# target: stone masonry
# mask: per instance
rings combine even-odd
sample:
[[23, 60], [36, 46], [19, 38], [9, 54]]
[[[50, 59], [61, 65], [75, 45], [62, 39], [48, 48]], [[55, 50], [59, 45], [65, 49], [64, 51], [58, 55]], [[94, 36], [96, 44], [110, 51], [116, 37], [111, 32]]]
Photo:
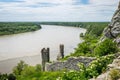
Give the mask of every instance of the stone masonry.
[[77, 57], [72, 57], [67, 60], [63, 62], [62, 61], [58, 61], [53, 63], [46, 63], [45, 67], [45, 71], [52, 71], [65, 70], [80, 70], [79, 66], [77, 65], [80, 63], [82, 63], [86, 66], [88, 66], [90, 63], [91, 62], [97, 58], [87, 57], [81, 57], [75, 58]]
[[59, 53], [57, 57], [57, 60], [59, 60], [63, 58], [64, 58], [64, 45], [62, 44], [60, 44], [59, 49]]
[[49, 51], [50, 53], [49, 48], [45, 49], [44, 47], [41, 51], [42, 63], [42, 70], [45, 71], [45, 66], [46, 62], [49, 62], [50, 60]]

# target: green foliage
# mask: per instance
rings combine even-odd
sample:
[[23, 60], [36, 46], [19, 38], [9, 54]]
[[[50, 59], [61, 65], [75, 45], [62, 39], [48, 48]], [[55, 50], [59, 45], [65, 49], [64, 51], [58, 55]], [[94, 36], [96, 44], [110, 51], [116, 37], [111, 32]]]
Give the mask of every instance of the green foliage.
[[97, 36], [89, 34], [84, 34], [86, 35], [82, 38], [87, 42], [92, 43], [97, 43], [97, 41], [99, 38], [99, 36], [95, 37]]
[[64, 72], [64, 75], [57, 80], [88, 80], [86, 77], [84, 72], [74, 71], [70, 71], [68, 72]]
[[84, 37], [84, 34], [82, 33], [81, 32], [80, 37]]
[[[63, 76], [62, 74], [64, 73], [62, 71], [56, 71], [56, 72], [37, 72], [37, 71], [33, 71], [30, 75], [29, 73], [27, 74], [27, 73], [25, 75], [22, 74], [20, 76], [17, 77], [17, 80], [55, 80], [60, 77]], [[28, 74], [29, 74], [29, 75]]]
[[[98, 56], [95, 54], [96, 55], [93, 54], [95, 50], [94, 50], [98, 45], [97, 44], [100, 38], [100, 36], [101, 36], [104, 29], [107, 25], [107, 23], [105, 23], [99, 22], [101, 23], [97, 22], [99, 23], [95, 22], [97, 23], [92, 22], [94, 23], [90, 22], [92, 23], [88, 22], [84, 22], [86, 23], [81, 23], [83, 27], [84, 25], [84, 28], [88, 29], [87, 30], [87, 31], [83, 37], [84, 41], [84, 42], [78, 44], [77, 48], [75, 48], [75, 52], [74, 52], [68, 56], [64, 58], [66, 59], [71, 56], [76, 56], [74, 57], [83, 56]], [[115, 46], [112, 47], [117, 48]]]
[[31, 66], [27, 66], [23, 69], [25, 70], [22, 70], [21, 75], [25, 77], [26, 76], [28, 76], [34, 74], [35, 70], [35, 67]]
[[35, 67], [35, 71], [40, 72], [41, 72], [41, 65], [39, 64], [38, 63]]
[[4, 80], [9, 79], [7, 77], [9, 76], [6, 74], [0, 74], [0, 80]]
[[[17, 66], [14, 67], [13, 72], [17, 78], [17, 80], [32, 80], [33, 79], [33, 80], [38, 80], [36, 78], [40, 76], [41, 73], [41, 65], [40, 64], [37, 64], [36, 66], [33, 67], [33, 66], [30, 66], [26, 64], [24, 61], [21, 61], [18, 63]], [[31, 78], [33, 78], [31, 79]]]
[[8, 75], [8, 80], [16, 80], [16, 79], [15, 75], [11, 74]]
[[102, 56], [110, 54], [115, 53], [119, 50], [118, 49], [116, 45], [116, 43], [115, 43], [111, 40], [109, 39], [107, 39], [105, 40], [98, 45], [94, 50], [94, 54], [97, 55]]
[[93, 55], [93, 51], [96, 46], [97, 42], [98, 42], [96, 38], [95, 38], [91, 36], [90, 38], [90, 35], [87, 35], [83, 38], [86, 38], [85, 41], [79, 44], [78, 45], [76, 49], [75, 47], [75, 52], [69, 56], [76, 56], [74, 57], [83, 56], [96, 56], [94, 55]]
[[0, 22], [0, 35], [6, 35], [13, 34], [26, 32], [35, 31], [41, 28], [41, 26], [34, 23], [29, 23], [25, 22], [27, 23], [21, 22]]
[[112, 80], [118, 80], [120, 77], [120, 70], [116, 69], [112, 69], [109, 74], [111, 79]]
[[13, 72], [16, 76], [21, 75], [22, 71], [28, 66], [24, 61], [20, 61], [17, 65], [18, 66], [14, 67]]
[[[82, 42], [84, 43], [79, 44], [77, 48], [75, 49], [75, 53], [79, 53], [86, 54], [91, 52], [90, 48], [89, 44], [90, 46], [90, 44], [86, 42]], [[79, 56], [79, 55], [78, 54], [78, 56]]]
[[97, 58], [97, 60], [95, 60], [91, 63], [90, 64], [87, 68], [86, 70], [88, 74], [88, 77], [91, 78], [95, 76], [95, 77], [102, 73], [103, 72], [104, 72], [107, 67], [108, 64], [112, 63], [113, 59], [114, 59], [114, 55], [107, 55], [109, 56], [105, 56]]
[[43, 80], [55, 80], [60, 77], [63, 76], [63, 72], [61, 71], [56, 71], [52, 72], [43, 72], [40, 78], [38, 79]]
[[91, 78], [96, 77], [106, 70], [108, 64], [112, 63], [113, 59], [114, 59], [114, 55], [107, 55], [109, 56], [98, 57], [97, 59], [90, 63], [91, 64], [87, 67], [86, 67], [81, 63], [79, 64], [80, 70], [81, 71], [72, 71], [64, 72], [64, 75], [57, 80], [87, 80]]
[[0, 80], [16, 80], [16, 79], [15, 75], [11, 74], [7, 75], [9, 74], [0, 74]]
[[92, 25], [90, 25], [87, 29], [86, 35], [87, 34], [88, 34], [96, 36], [96, 37], [101, 36], [101, 35], [103, 31], [106, 26], [107, 25], [101, 24], [102, 25], [96, 24]]

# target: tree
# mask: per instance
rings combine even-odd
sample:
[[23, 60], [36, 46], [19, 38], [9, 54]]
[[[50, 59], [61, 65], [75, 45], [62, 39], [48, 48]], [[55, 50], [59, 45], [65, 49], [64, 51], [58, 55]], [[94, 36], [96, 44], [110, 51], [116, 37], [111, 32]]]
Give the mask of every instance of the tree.
[[33, 75], [36, 71], [35, 72], [35, 67], [32, 66], [29, 66], [25, 67], [25, 68], [21, 73], [22, 76], [28, 76]]
[[16, 79], [15, 75], [11, 74], [8, 75], [8, 80], [16, 80]]
[[13, 73], [16, 75], [21, 75], [21, 73], [25, 68], [25, 67], [29, 66], [23, 61], [20, 61], [17, 65], [13, 70]]

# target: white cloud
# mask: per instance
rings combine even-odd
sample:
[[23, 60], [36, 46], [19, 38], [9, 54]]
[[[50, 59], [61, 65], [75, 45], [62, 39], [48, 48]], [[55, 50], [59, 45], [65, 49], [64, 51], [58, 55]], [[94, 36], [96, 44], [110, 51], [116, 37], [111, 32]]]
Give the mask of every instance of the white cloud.
[[101, 5], [111, 5], [118, 4], [118, 1], [120, 0], [89, 0], [90, 3], [96, 5], [94, 4]]
[[89, 0], [89, 4], [85, 4], [79, 3], [79, 5], [72, 5], [78, 0], [20, 0], [24, 2], [0, 2], [0, 21], [110, 21], [111, 18], [114, 12], [117, 8], [117, 7], [119, 0]]

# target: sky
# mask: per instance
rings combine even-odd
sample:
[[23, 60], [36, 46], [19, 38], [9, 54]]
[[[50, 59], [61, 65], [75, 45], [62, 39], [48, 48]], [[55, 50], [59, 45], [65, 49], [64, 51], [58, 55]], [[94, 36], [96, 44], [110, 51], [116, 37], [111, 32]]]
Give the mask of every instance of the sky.
[[120, 0], [0, 0], [0, 21], [3, 22], [7, 22], [24, 21], [31, 21], [50, 22], [58, 22], [56, 21], [65, 22], [97, 22], [106, 21], [110, 21], [114, 13], [117, 8], [119, 1]]

